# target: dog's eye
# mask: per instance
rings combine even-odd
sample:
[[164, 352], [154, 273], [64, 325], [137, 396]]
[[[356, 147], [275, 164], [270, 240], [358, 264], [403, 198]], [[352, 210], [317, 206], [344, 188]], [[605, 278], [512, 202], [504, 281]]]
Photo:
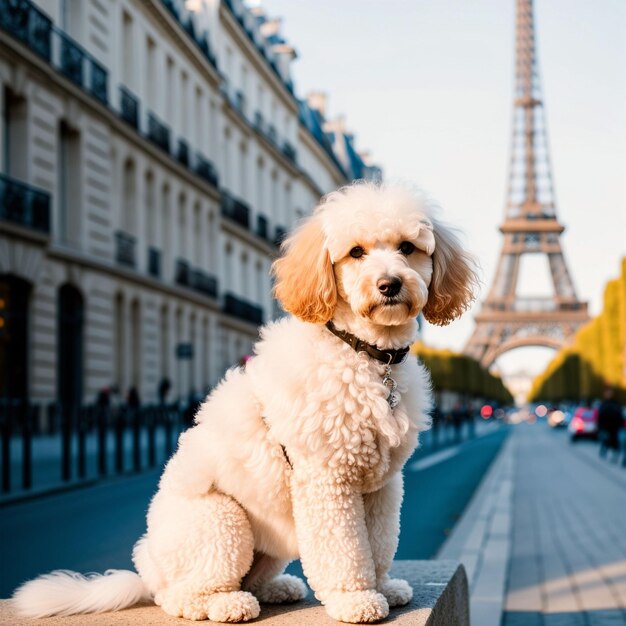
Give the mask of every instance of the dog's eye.
[[404, 241], [399, 245], [399, 250], [402, 254], [407, 256], [414, 252], [415, 248], [415, 245], [410, 242], [406, 241]]
[[364, 253], [364, 249], [363, 248], [359, 246], [354, 246], [350, 251], [350, 256], [354, 258], [358, 258], [362, 257]]

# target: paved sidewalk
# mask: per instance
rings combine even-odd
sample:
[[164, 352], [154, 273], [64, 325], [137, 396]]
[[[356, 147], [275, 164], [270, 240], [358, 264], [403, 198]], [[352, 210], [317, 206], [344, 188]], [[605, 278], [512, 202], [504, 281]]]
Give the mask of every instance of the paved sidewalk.
[[516, 426], [453, 532], [437, 557], [457, 559], [466, 564], [470, 588], [472, 625], [481, 626], [626, 626], [626, 471], [599, 458], [595, 446], [571, 445], [566, 432], [550, 430], [545, 424], [527, 425]]

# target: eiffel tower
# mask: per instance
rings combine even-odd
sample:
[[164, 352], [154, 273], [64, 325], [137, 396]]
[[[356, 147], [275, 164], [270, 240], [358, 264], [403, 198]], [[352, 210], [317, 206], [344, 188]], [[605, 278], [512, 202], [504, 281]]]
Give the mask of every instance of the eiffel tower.
[[[513, 130], [505, 218], [500, 228], [504, 239], [494, 279], [487, 297], [475, 318], [476, 326], [464, 352], [478, 360], [487, 368], [504, 352], [522, 346], [544, 346], [559, 349], [571, 339], [578, 328], [588, 320], [587, 303], [579, 301], [562, 252], [560, 237], [565, 228], [557, 219], [536, 51], [532, 0], [516, 0], [516, 61]], [[521, 297], [516, 294], [521, 259], [524, 254], [547, 255], [554, 293], [548, 297]]]

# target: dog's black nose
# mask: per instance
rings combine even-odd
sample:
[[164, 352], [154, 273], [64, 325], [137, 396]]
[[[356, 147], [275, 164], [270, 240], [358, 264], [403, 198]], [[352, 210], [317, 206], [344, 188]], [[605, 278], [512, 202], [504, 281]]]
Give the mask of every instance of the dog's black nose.
[[387, 276], [378, 280], [377, 285], [380, 292], [386, 297], [393, 297], [398, 294], [402, 286], [402, 282], [400, 278], [396, 277], [391, 277]]

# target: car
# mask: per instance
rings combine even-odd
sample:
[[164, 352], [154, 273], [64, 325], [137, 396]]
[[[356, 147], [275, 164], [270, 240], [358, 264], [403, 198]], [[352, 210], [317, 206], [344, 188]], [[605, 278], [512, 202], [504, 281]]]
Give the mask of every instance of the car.
[[552, 428], [562, 428], [567, 427], [568, 423], [567, 424], [565, 413], [559, 409], [553, 409], [548, 413], [547, 420], [548, 425]]
[[575, 409], [572, 419], [571, 418], [568, 428], [573, 442], [581, 438], [587, 438], [596, 439], [598, 435], [598, 408], [584, 407], [579, 407]]

